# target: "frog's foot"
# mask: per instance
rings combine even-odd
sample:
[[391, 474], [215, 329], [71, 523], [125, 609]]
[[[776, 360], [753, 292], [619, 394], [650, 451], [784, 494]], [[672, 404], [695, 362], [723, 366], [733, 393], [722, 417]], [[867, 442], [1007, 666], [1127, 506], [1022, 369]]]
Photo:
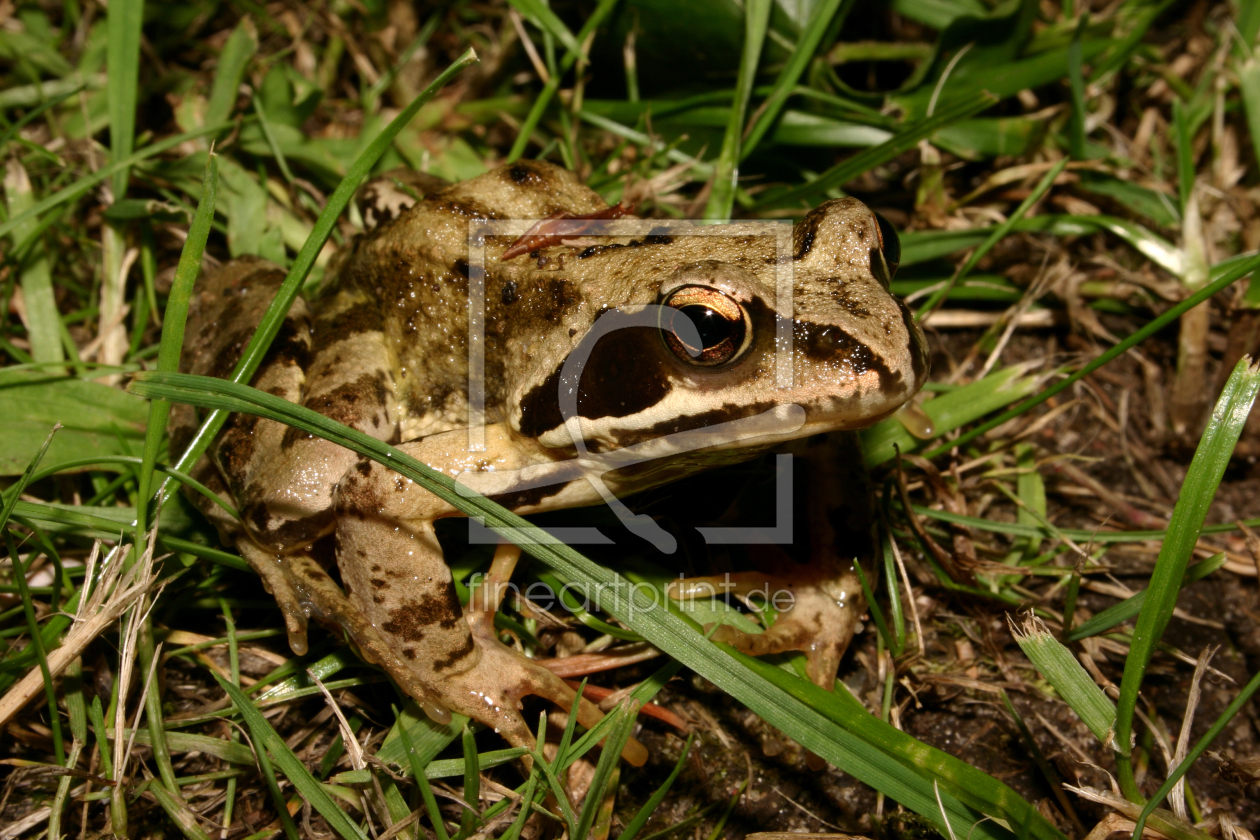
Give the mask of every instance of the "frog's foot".
[[[451, 709], [485, 722], [515, 745], [533, 749], [536, 735], [520, 713], [523, 698], [532, 694], [548, 700], [567, 712], [573, 709], [576, 692], [552, 671], [502, 643], [493, 624], [495, 615], [521, 553], [519, 546], [502, 543], [497, 549], [490, 570], [470, 594], [469, 604], [464, 613], [474, 643], [480, 650], [479, 660], [471, 670], [446, 680], [444, 688], [449, 690], [446, 700]], [[584, 697], [578, 701], [578, 722], [588, 729], [604, 717], [599, 708]], [[631, 739], [622, 751], [622, 757], [635, 766], [642, 766], [647, 758], [647, 750], [638, 741]], [[456, 695], [461, 695], [471, 704], [467, 707], [462, 707]]]
[[779, 611], [773, 624], [760, 634], [746, 632], [728, 625], [719, 625], [712, 633], [713, 640], [730, 644], [747, 655], [756, 656], [799, 650], [806, 655], [808, 677], [816, 684], [829, 690], [833, 688], [841, 658], [852, 638], [865, 605], [860, 585], [850, 563], [847, 568], [837, 568], [842, 564], [824, 563], [797, 565], [783, 557], [787, 566], [774, 573], [743, 572], [717, 576], [696, 577], [672, 582], [667, 591], [677, 601], [728, 593], [743, 599], [755, 599], [772, 604]]
[[[469, 716], [490, 726], [512, 744], [532, 750], [537, 746], [535, 729], [528, 724], [521, 713], [523, 697], [534, 695], [553, 703], [566, 713], [572, 710], [577, 693], [559, 677], [543, 666], [502, 643], [493, 627], [493, 614], [478, 610], [469, 613], [467, 617], [473, 644], [481, 651], [478, 663], [468, 671], [445, 678], [441, 686], [444, 704], [452, 711]], [[577, 703], [577, 721], [588, 729], [596, 725], [604, 716], [597, 706], [583, 697]], [[622, 750], [622, 758], [635, 766], [642, 766], [648, 757], [647, 748], [632, 738]]]

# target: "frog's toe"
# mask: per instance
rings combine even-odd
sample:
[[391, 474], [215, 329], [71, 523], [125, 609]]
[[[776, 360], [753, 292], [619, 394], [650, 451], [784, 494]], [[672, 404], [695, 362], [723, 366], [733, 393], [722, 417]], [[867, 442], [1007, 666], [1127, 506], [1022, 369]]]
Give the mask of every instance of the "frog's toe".
[[[523, 697], [536, 695], [568, 711], [573, 709], [576, 692], [551, 671], [501, 643], [494, 635], [491, 616], [478, 612], [468, 616], [474, 642], [482, 651], [477, 665], [464, 673], [448, 677], [443, 682], [443, 700], [450, 709], [475, 719], [489, 726], [515, 746], [534, 749], [537, 735], [521, 714]], [[603, 713], [587, 699], [580, 698], [577, 704], [578, 722], [589, 730], [603, 718]], [[631, 739], [622, 752], [622, 757], [635, 766], [643, 766], [648, 752], [638, 741]]]
[[265, 590], [274, 596], [283, 616], [291, 649], [298, 655], [304, 655], [308, 649], [308, 613], [301, 593], [302, 587], [296, 578], [292, 559], [266, 551], [247, 538], [237, 540], [238, 551], [261, 578]]

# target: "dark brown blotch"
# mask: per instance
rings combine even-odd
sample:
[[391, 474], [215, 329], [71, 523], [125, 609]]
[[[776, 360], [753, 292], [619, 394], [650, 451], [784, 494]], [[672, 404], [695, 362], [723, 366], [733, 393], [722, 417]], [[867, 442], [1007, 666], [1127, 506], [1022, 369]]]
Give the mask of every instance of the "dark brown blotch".
[[804, 259], [811, 251], [818, 233], [818, 228], [827, 215], [827, 208], [823, 206], [810, 211], [794, 228], [793, 233], [794, 248], [793, 259], [798, 260]]
[[290, 367], [294, 366], [304, 370], [310, 365], [310, 334], [308, 325], [287, 317], [282, 323], [280, 330], [271, 345], [260, 370], [264, 370], [272, 365], [277, 365]]
[[461, 609], [453, 586], [443, 584], [436, 587], [439, 591], [422, 594], [418, 599], [409, 599], [389, 612], [389, 620], [381, 624], [383, 630], [408, 642], [418, 642], [422, 640], [426, 631], [435, 626], [448, 630], [454, 628], [461, 617]]
[[226, 428], [216, 444], [215, 455], [220, 468], [233, 485], [243, 479], [254, 454], [256, 437], [255, 430], [260, 417], [236, 414], [231, 416]]
[[289, 426], [285, 430], [280, 443], [281, 450], [287, 452], [299, 441], [308, 440], [315, 436], [295, 427]]
[[555, 495], [563, 489], [563, 484], [549, 486], [533, 487], [524, 490], [500, 494], [491, 497], [493, 501], [513, 511], [520, 510], [537, 506], [545, 499]]
[[273, 550], [281, 551], [308, 545], [332, 531], [334, 522], [332, 509], [326, 509], [305, 517], [281, 520], [273, 525], [271, 513], [265, 501], [251, 499], [240, 506], [241, 519], [248, 525], [251, 534], [258, 543]]
[[520, 186], [546, 186], [546, 179], [531, 166], [525, 162], [518, 161], [506, 169], [505, 175], [513, 183]]
[[383, 408], [388, 397], [387, 378], [385, 373], [379, 371], [363, 374], [353, 381], [342, 385], [325, 394], [317, 396], [308, 396], [304, 402], [305, 406], [330, 418], [352, 426], [359, 426], [357, 422]]
[[453, 666], [473, 653], [475, 649], [475, 644], [471, 635], [465, 637], [461, 646], [446, 657], [440, 658], [434, 662], [433, 669], [436, 672], [441, 672]]
[[926, 346], [921, 333], [914, 321], [913, 314], [901, 299], [895, 297], [894, 299], [899, 309], [909, 340], [912, 369], [917, 382], [922, 383], [926, 381], [930, 362]]
[[381, 327], [380, 313], [375, 303], [363, 302], [352, 306], [336, 314], [317, 319], [314, 341], [315, 346], [325, 347], [363, 332], [380, 331]]
[[843, 328], [833, 324], [821, 325], [805, 321], [795, 321], [794, 326], [794, 337], [796, 344], [811, 360], [824, 365], [842, 365], [847, 368], [857, 377], [873, 370], [879, 378], [879, 389], [887, 394], [906, 389], [902, 372], [892, 370], [884, 359], [863, 342], [855, 338]]

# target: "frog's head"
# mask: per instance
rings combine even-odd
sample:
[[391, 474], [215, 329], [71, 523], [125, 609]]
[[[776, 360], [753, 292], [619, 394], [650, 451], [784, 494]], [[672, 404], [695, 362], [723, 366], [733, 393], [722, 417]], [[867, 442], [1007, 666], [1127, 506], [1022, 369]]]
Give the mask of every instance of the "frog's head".
[[[641, 291], [655, 296], [654, 304], [606, 308], [552, 374], [525, 393], [510, 419], [518, 432], [554, 449], [573, 449], [576, 433], [591, 451], [615, 449], [738, 421], [742, 426], [723, 425], [722, 441], [707, 445], [693, 437], [677, 440], [682, 449], [697, 444], [724, 449], [758, 446], [822, 432], [865, 427], [892, 413], [918, 392], [927, 375], [926, 340], [904, 305], [888, 291], [900, 255], [897, 236], [888, 223], [854, 198], [829, 201], [812, 211], [795, 227], [790, 264], [776, 258], [762, 246], [721, 244], [712, 235], [675, 237], [666, 270], [644, 273]], [[776, 306], [776, 289], [790, 289], [792, 301]]]

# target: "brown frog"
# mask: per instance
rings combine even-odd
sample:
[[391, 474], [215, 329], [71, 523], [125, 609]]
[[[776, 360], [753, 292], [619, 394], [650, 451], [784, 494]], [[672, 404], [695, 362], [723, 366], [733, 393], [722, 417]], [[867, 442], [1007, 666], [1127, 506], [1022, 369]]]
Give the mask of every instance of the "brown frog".
[[[767, 225], [671, 226], [629, 235], [538, 236], [529, 255], [502, 257], [520, 234], [477, 236], [483, 221], [620, 216], [571, 173], [544, 162], [519, 161], [453, 186], [408, 174], [379, 180], [362, 191], [371, 230], [352, 241], [312, 302], [296, 301], [253, 384], [387, 442], [523, 514], [608, 501], [719, 464], [748, 459], [772, 446], [869, 425], [895, 411], [918, 391], [927, 373], [924, 336], [888, 287], [897, 259], [896, 233], [859, 201], [849, 198], [822, 203], [784, 236], [767, 235]], [[521, 697], [533, 693], [568, 708], [575, 693], [550, 671], [500, 642], [492, 626], [493, 600], [462, 610], [433, 523], [460, 512], [382, 465], [272, 420], [233, 416], [198, 471], [201, 478], [239, 507], [240, 521], [198, 502], [263, 579], [285, 615], [291, 647], [303, 653], [309, 617], [343, 628], [365, 658], [380, 665], [438, 722], [458, 712], [492, 726], [515, 745], [532, 746], [535, 737], [519, 712]], [[869, 522], [822, 518], [812, 564], [735, 578], [738, 592], [766, 584], [788, 586], [796, 600], [763, 635], [722, 628], [717, 636], [752, 654], [805, 649], [813, 679], [829, 687], [864, 604], [839, 532], [869, 533]], [[190, 318], [183, 367], [190, 372], [223, 377], [232, 367], [284, 276], [279, 267], [242, 258], [202, 279]], [[498, 553], [491, 578], [505, 581], [515, 556], [508, 548]], [[175, 416], [176, 447], [196, 422], [186, 406]], [[823, 472], [847, 471], [856, 461], [817, 459]], [[582, 700], [578, 719], [590, 727], [601, 713]], [[832, 497], [820, 492], [807, 500], [819, 505]]]

